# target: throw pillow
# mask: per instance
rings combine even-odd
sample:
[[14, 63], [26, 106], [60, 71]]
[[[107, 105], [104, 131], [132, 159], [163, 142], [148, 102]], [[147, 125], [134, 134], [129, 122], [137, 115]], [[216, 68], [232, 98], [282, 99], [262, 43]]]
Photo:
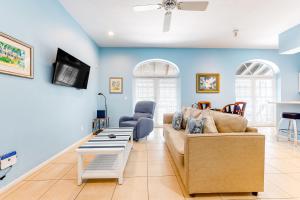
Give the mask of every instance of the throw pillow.
[[182, 123], [181, 125], [183, 129], [186, 129], [186, 125], [189, 118], [192, 117], [196, 118], [199, 117], [200, 113], [201, 115], [201, 110], [195, 108], [189, 107], [183, 107], [182, 111], [183, 117]]
[[201, 134], [203, 133], [206, 119], [205, 118], [197, 119], [190, 117], [187, 123], [186, 130], [186, 132], [192, 134]]
[[200, 116], [199, 115], [200, 120], [201, 118], [205, 118], [205, 120], [204, 131], [202, 132], [207, 133], [218, 133], [218, 129], [217, 129], [215, 124], [214, 119], [211, 114], [210, 112], [212, 111], [209, 110], [203, 110]]
[[172, 126], [173, 128], [177, 130], [180, 130], [181, 129], [181, 125], [183, 117], [181, 112], [177, 112], [173, 115]]

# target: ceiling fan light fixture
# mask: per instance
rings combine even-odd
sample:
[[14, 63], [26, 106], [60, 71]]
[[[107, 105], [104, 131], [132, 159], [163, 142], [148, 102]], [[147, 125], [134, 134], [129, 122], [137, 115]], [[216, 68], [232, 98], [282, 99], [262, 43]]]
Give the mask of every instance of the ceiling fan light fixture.
[[155, 4], [151, 5], [145, 5], [135, 6], [134, 5], [133, 10], [137, 12], [147, 11], [160, 9], [162, 7], [161, 4]]
[[113, 31], [108, 31], [108, 36], [113, 37], [115, 34]]

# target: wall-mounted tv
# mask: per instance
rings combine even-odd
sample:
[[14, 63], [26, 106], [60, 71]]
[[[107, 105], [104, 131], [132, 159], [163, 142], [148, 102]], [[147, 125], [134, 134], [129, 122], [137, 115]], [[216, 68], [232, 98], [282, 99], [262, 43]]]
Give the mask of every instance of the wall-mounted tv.
[[80, 89], [86, 89], [87, 87], [89, 77], [90, 67], [90, 66], [84, 63], [78, 59], [59, 48], [58, 49], [57, 53], [56, 62], [52, 65], [54, 66], [54, 70], [52, 82], [54, 84], [66, 86], [73, 87]]

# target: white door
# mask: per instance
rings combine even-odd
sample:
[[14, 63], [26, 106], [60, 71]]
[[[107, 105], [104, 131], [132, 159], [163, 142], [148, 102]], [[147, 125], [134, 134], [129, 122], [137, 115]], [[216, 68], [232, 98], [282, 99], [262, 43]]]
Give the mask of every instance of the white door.
[[245, 116], [248, 120], [251, 125], [260, 126], [275, 126], [275, 105], [268, 102], [276, 100], [276, 83], [273, 76], [267, 77], [269, 76], [237, 76], [235, 85], [236, 87], [236, 101], [243, 101], [247, 102]]
[[155, 101], [156, 103], [155, 115], [154, 116], [155, 126], [162, 126], [163, 122], [163, 113], [172, 113], [176, 111], [179, 107], [178, 98], [178, 78], [135, 78], [135, 102], [147, 100]]

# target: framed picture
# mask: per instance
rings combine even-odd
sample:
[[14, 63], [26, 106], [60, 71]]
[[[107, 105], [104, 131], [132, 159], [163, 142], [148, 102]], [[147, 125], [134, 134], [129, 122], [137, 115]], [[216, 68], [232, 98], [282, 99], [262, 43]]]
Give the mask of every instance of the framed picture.
[[219, 93], [220, 91], [220, 75], [216, 73], [200, 73], [196, 74], [196, 92], [199, 93]]
[[33, 47], [20, 41], [5, 34], [0, 32], [0, 73], [13, 75], [28, 78], [33, 78]]
[[110, 93], [115, 94], [119, 94], [123, 93], [123, 78], [121, 77], [110, 77], [109, 80], [109, 89]]

